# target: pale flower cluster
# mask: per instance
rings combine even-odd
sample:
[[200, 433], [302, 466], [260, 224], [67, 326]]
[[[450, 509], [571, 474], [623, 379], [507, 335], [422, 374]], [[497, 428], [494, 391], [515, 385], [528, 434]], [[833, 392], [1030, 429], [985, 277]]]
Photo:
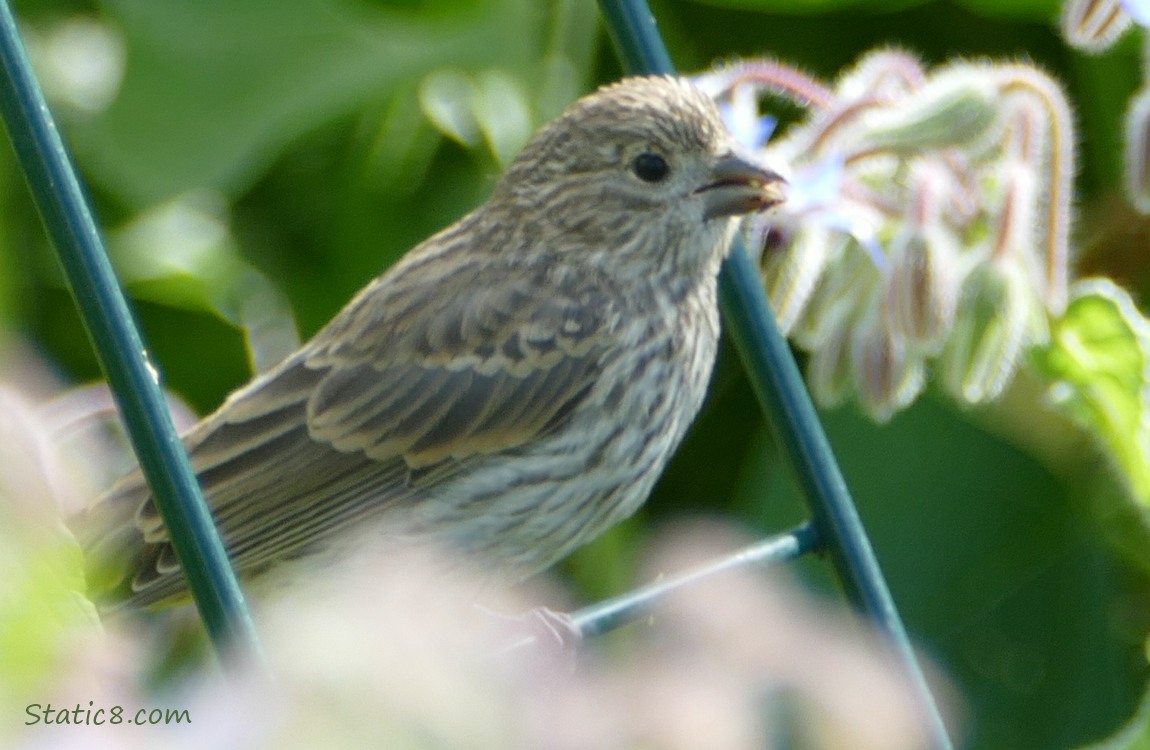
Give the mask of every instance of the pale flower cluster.
[[[1072, 176], [1074, 172], [1073, 121], [1064, 93], [1052, 78], [1030, 65], [958, 61], [931, 71], [907, 52], [884, 50], [870, 53], [833, 83], [825, 83], [777, 61], [744, 61], [698, 77], [695, 81], [719, 101], [729, 125], [741, 142], [789, 180], [788, 199], [778, 212], [749, 222], [748, 244], [760, 257], [768, 294], [782, 330], [810, 354], [807, 375], [814, 397], [826, 407], [855, 395], [870, 416], [882, 422], [915, 401], [932, 372], [955, 399], [970, 405], [996, 399], [1011, 381], [1027, 348], [1047, 340], [1047, 316], [1060, 314], [1067, 301]], [[785, 99], [805, 110], [804, 116], [768, 141], [775, 123], [759, 111], [767, 98]]]

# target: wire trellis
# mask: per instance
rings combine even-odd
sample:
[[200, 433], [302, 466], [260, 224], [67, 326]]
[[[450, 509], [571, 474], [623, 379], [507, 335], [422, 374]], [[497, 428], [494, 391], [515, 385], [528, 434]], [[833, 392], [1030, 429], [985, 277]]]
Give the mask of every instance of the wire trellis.
[[[0, 108], [37, 206], [43, 218], [121, 412], [208, 633], [224, 662], [259, 653], [259, 644], [247, 606], [177, 434], [121, 288], [115, 278], [81, 186], [31, 69], [7, 0], [0, 0]], [[953, 746], [789, 348], [770, 310], [756, 268], [740, 242], [722, 269], [720, 283], [724, 322], [735, 343], [778, 442], [789, 459], [807, 501], [812, 520], [792, 530], [768, 538], [702, 568], [575, 612], [573, 622], [587, 638], [644, 615], [653, 603], [674, 589], [735, 567], [783, 562], [815, 550], [827, 552], [850, 600], [887, 635], [922, 701], [937, 749]], [[645, 0], [600, 0], [600, 7], [620, 57], [629, 73], [675, 73]]]

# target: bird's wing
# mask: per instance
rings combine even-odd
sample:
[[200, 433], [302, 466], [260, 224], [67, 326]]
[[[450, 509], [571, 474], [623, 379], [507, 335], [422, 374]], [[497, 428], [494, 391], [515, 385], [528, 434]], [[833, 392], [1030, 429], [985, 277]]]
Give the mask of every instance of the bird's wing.
[[[191, 458], [237, 569], [254, 572], [331, 534], [399, 503], [426, 498], [427, 485], [454, 478], [474, 460], [524, 444], [558, 427], [587, 394], [599, 373], [612, 310], [594, 284], [567, 289], [563, 281], [506, 269], [456, 264], [455, 276], [428, 287], [419, 276], [432, 270], [416, 262], [385, 276], [358, 297], [299, 353], [233, 396], [185, 437]], [[182, 592], [185, 584], [148, 489], [136, 475], [122, 482], [109, 499], [136, 508], [130, 532], [121, 529], [97, 541], [121, 559], [126, 546], [131, 552], [131, 598], [138, 603], [160, 601]]]
[[308, 366], [328, 371], [312, 391], [307, 407], [307, 420], [312, 436], [342, 451], [360, 451], [381, 461], [400, 454], [409, 468], [418, 470], [449, 458], [462, 459], [477, 453], [488, 453], [524, 443], [554, 427], [570, 411], [593, 381], [605, 339], [602, 300], [577, 299], [539, 285], [545, 282], [530, 279], [486, 287], [470, 287], [451, 298], [434, 303], [435, 313], [408, 316], [388, 335], [323, 337], [308, 358]]

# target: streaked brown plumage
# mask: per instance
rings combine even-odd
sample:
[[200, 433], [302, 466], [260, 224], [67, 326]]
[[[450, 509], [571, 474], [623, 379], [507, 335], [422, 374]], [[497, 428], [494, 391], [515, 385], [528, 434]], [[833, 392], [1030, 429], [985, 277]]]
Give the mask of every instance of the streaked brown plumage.
[[[711, 101], [681, 79], [635, 77], [580, 99], [530, 141], [484, 205], [420, 245], [356, 296], [323, 330], [281, 364], [236, 393], [183, 438], [235, 565], [243, 575], [255, 575], [283, 560], [337, 545], [340, 531], [377, 521], [407, 537], [428, 534], [488, 560], [511, 577], [544, 569], [640, 506], [702, 403], [717, 345], [716, 274], [737, 215], [766, 208], [780, 201], [780, 178], [740, 158]], [[106, 603], [150, 604], [183, 594], [185, 583], [148, 490], [137, 471], [122, 480], [88, 512], [86, 537], [96, 595]]]

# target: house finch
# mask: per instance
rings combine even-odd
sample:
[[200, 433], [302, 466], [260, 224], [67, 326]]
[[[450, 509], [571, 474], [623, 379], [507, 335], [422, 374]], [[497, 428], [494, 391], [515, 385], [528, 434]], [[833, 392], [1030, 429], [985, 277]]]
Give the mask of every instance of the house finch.
[[[428, 537], [484, 560], [506, 577], [521, 578], [545, 568], [638, 509], [701, 406], [714, 361], [719, 332], [715, 279], [739, 215], [775, 206], [781, 199], [782, 178], [740, 156], [712, 101], [682, 79], [647, 76], [610, 85], [576, 102], [532, 138], [482, 206], [418, 246], [364, 289], [317, 335], [273, 369], [236, 392], [182, 438], [232, 560], [241, 576], [250, 577], [285, 561], [340, 547], [341, 533], [375, 524], [404, 540]], [[97, 601], [145, 606], [185, 594], [185, 580], [147, 486], [137, 471], [122, 479], [86, 513], [84, 538]]]

